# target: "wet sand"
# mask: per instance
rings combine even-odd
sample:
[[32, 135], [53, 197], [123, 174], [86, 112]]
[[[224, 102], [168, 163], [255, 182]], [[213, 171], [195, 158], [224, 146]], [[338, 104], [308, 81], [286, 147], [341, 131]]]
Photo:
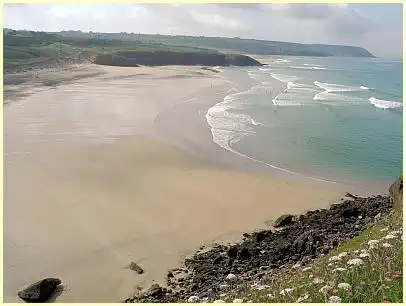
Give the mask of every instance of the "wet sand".
[[[60, 277], [65, 285], [65, 291], [58, 297], [57, 302], [117, 302], [132, 294], [138, 285], [147, 286], [154, 280], [163, 282], [166, 270], [177, 266], [181, 260], [202, 245], [214, 242], [235, 240], [243, 232], [263, 227], [283, 213], [300, 213], [310, 209], [326, 207], [342, 196], [347, 187], [300, 179], [295, 179], [269, 172], [246, 171], [230, 164], [244, 164], [240, 159], [212, 144], [209, 131], [201, 112], [224, 96], [230, 85], [214, 73], [194, 67], [138, 68], [101, 67], [90, 66], [82, 69], [97, 74], [32, 93], [4, 107], [4, 301], [9, 302], [17, 301], [16, 292], [25, 285], [43, 277]], [[132, 260], [145, 269], [145, 274], [138, 275], [126, 267]], [[71, 72], [62, 78], [72, 78], [76, 72]], [[32, 88], [32, 83], [26, 83], [24, 88]], [[194, 116], [185, 116], [192, 111]]]

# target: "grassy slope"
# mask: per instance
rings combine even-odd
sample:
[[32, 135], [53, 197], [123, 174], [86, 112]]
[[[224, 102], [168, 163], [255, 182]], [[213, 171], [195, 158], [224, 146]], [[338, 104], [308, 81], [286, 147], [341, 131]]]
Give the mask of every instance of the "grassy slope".
[[[331, 296], [339, 296], [342, 302], [350, 302], [354, 303], [365, 302], [373, 302], [377, 303], [386, 302], [402, 302], [403, 292], [403, 259], [402, 212], [395, 211], [392, 215], [380, 221], [373, 227], [349, 241], [341, 244], [328, 256], [321, 257], [309, 267], [291, 267], [282, 273], [266, 281], [266, 287], [254, 286], [247, 291], [223, 298], [226, 301], [230, 302], [236, 299], [241, 299], [245, 302], [270, 302], [274, 303], [283, 302], [306, 302], [327, 302]], [[348, 264], [349, 259], [360, 258], [361, 253], [367, 253], [370, 257], [362, 257], [363, 263], [357, 267]], [[338, 288], [339, 283], [348, 283], [351, 287], [350, 291]], [[372, 240], [378, 240], [376, 247], [371, 249], [367, 243]], [[292, 288], [291, 294], [283, 294], [282, 289]], [[334, 261], [329, 258], [343, 254], [340, 260]], [[319, 291], [326, 285], [330, 287], [325, 294]], [[397, 238], [384, 239], [389, 234], [393, 234]], [[337, 268], [343, 268], [348, 270], [341, 271], [333, 270]], [[384, 243], [391, 244], [384, 247]]]
[[75, 37], [73, 38], [63, 37], [59, 35], [39, 32], [25, 31], [15, 31], [13, 32], [4, 32], [4, 46], [3, 51], [5, 68], [13, 68], [28, 65], [37, 64], [56, 59], [72, 58], [76, 59], [81, 58], [91, 58], [96, 56], [101, 53], [139, 52], [140, 51], [167, 51], [197, 53], [218, 53], [218, 51], [208, 49], [183, 46], [174, 46], [153, 42], [128, 41], [116, 39], [106, 39], [95, 37]]
[[373, 57], [373, 55], [363, 48], [350, 46], [310, 44], [304, 44], [284, 42], [248, 39], [217, 37], [193, 36], [171, 35], [122, 33], [104, 33], [90, 34], [78, 31], [65, 31], [60, 34], [69, 37], [87, 37], [90, 35], [96, 35], [99, 37], [131, 41], [150, 42], [152, 41], [170, 45], [180, 45], [184, 46], [208, 48], [225, 51], [232, 52], [252, 54], [263, 55], [281, 55], [304, 56], [336, 56]]

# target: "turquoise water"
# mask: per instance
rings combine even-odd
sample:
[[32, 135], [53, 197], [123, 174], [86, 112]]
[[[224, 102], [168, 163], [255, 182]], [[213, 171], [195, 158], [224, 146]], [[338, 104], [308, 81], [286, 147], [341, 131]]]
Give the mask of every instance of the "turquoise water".
[[225, 68], [220, 74], [233, 83], [233, 88], [225, 99], [209, 110], [206, 117], [212, 128], [213, 140], [220, 146], [235, 153], [268, 165], [313, 177], [328, 180], [349, 182], [358, 180], [382, 182], [389, 182], [398, 177], [402, 170], [402, 62], [379, 59], [285, 57], [281, 59], [275, 58], [269, 60], [269, 65], [257, 68]]

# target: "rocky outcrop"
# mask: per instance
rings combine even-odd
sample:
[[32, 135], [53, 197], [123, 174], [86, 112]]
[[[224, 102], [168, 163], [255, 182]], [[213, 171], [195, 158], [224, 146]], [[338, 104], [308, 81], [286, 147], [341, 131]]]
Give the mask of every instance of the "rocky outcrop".
[[[294, 222], [276, 232], [270, 229], [244, 235], [243, 240], [239, 243], [231, 245], [215, 245], [211, 250], [204, 252], [197, 252], [192, 258], [184, 260], [188, 273], [179, 278], [171, 272], [167, 280], [170, 288], [165, 294], [160, 295], [142, 294], [136, 297], [127, 299], [127, 302], [183, 302], [188, 300], [191, 296], [195, 296], [202, 300], [214, 301], [222, 293], [226, 290], [237, 290], [240, 285], [259, 280], [267, 273], [279, 271], [282, 267], [297, 263], [306, 264], [323, 254], [327, 254], [340, 243], [356, 236], [376, 223], [381, 218], [389, 214], [392, 208], [392, 202], [389, 196], [377, 196], [365, 198], [354, 196], [349, 200], [345, 200], [341, 203], [332, 205], [329, 209], [323, 209], [310, 211], [295, 218]], [[230, 273], [234, 276], [231, 284], [229, 278]]]
[[18, 296], [23, 300], [27, 302], [44, 302], [48, 301], [53, 294], [57, 288], [61, 283], [61, 280], [57, 278], [47, 278], [33, 284], [22, 290], [18, 292]]
[[294, 216], [289, 214], [285, 215], [283, 215], [278, 218], [273, 224], [273, 227], [277, 228], [286, 226], [292, 224], [294, 220]]
[[389, 189], [390, 197], [394, 204], [394, 207], [397, 209], [403, 209], [403, 178], [400, 178], [392, 184]]
[[122, 51], [111, 54], [106, 53], [97, 55], [94, 64], [117, 66], [126, 66], [135, 67], [139, 65], [151, 66], [174, 65], [193, 65], [216, 66], [259, 66], [262, 64], [250, 57], [242, 55], [225, 54], [213, 51], [214, 52], [189, 52], [167, 51]]

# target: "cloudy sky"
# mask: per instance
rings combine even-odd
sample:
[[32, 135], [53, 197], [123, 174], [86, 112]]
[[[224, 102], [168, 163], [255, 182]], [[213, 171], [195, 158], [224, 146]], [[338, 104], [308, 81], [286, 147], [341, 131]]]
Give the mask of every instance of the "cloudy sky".
[[290, 4], [125, 4], [77, 4], [73, 5], [57, 4], [5, 4], [4, 9], [4, 27], [18, 29], [43, 30], [47, 31], [74, 30], [105, 32], [129, 32], [236, 37], [286, 41], [292, 42], [354, 45], [364, 47], [377, 56], [400, 58], [402, 53], [402, 8], [400, 4]]

